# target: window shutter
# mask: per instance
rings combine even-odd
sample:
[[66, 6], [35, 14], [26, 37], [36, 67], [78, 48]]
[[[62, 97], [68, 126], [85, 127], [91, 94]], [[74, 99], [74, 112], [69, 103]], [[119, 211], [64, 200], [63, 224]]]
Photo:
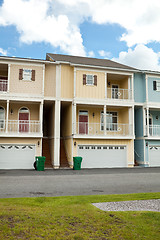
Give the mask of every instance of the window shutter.
[[86, 74], [83, 74], [83, 85], [86, 85]]
[[155, 90], [157, 90], [157, 86], [156, 81], [153, 81], [153, 90], [157, 91]]
[[32, 70], [32, 79], [30, 80], [35, 81], [35, 70]]
[[23, 69], [19, 69], [19, 80], [22, 80], [23, 78]]
[[94, 75], [94, 85], [97, 86], [97, 75]]

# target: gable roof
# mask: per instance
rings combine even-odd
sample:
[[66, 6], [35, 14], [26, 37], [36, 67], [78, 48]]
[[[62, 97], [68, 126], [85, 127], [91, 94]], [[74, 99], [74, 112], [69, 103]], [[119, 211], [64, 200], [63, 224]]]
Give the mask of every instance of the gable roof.
[[74, 56], [58, 54], [47, 53], [46, 58], [46, 60], [48, 60], [56, 62], [64, 62], [77, 65], [95, 66], [99, 67], [110, 68], [128, 70], [133, 71], [137, 71], [137, 69], [130, 67], [126, 65], [121, 64], [110, 60], [104, 59], [91, 58], [85, 57]]

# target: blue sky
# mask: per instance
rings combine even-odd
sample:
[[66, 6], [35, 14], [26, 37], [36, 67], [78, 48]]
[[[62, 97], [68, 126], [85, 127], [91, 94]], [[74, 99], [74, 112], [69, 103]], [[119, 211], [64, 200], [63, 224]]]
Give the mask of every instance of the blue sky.
[[158, 30], [160, 26], [160, 2], [156, 0], [132, 0], [128, 1], [124, 0], [45, 0], [0, 0], [0, 55], [4, 55], [20, 57], [28, 57], [41, 59], [45, 59], [46, 53], [48, 52], [75, 55], [101, 58], [105, 58], [120, 62], [124, 64], [143, 69], [157, 70], [160, 71], [160, 35]]

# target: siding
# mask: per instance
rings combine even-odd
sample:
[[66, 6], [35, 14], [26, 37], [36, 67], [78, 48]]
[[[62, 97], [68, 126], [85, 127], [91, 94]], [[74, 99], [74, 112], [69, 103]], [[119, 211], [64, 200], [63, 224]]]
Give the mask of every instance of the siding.
[[145, 160], [144, 159], [144, 146], [145, 142], [142, 138], [141, 140], [135, 140], [134, 144], [135, 152], [134, 150], [135, 160], [141, 165], [143, 165]]
[[[105, 97], [105, 73], [100, 72], [84, 71], [77, 70], [76, 79], [76, 97], [81, 98], [89, 98], [104, 99]], [[86, 74], [97, 75], [97, 86], [91, 86], [83, 85], [83, 74]]]
[[[36, 66], [32, 65], [13, 65], [12, 63], [10, 70], [10, 92], [13, 93], [25, 94], [34, 95], [40, 95], [42, 94], [43, 78], [43, 67]], [[22, 68], [34, 69], [35, 71], [35, 81], [29, 81], [19, 80], [19, 69], [24, 69]]]
[[154, 91], [153, 88], [153, 81], [157, 81], [156, 80], [160, 81], [160, 78], [152, 77], [148, 77], [148, 101], [153, 102], [160, 102], [160, 91]]
[[146, 98], [146, 91], [145, 78], [144, 74], [139, 73], [135, 73], [137, 74], [134, 74], [134, 96], [135, 102], [145, 102]]
[[67, 65], [61, 65], [61, 97], [64, 98], [73, 98], [74, 88], [74, 68]]
[[56, 65], [55, 67], [52, 63], [52, 65], [46, 65], [45, 70], [45, 77], [44, 92], [44, 96], [47, 97], [55, 97], [56, 95]]
[[137, 108], [139, 109], [135, 109], [135, 133], [136, 137], [142, 137], [143, 135], [143, 108]]

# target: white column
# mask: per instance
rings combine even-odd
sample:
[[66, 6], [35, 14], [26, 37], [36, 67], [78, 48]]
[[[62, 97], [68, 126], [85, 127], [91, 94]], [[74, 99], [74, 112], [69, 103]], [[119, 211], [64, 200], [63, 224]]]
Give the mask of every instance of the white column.
[[149, 136], [149, 108], [148, 107], [146, 108], [147, 114], [147, 136]]
[[134, 100], [134, 80], [133, 75], [132, 73], [131, 79], [132, 93], [131, 97], [132, 95], [132, 98], [130, 99]]
[[104, 135], [106, 135], [106, 105], [104, 105]]
[[74, 68], [74, 99], [76, 96], [76, 68]]
[[146, 110], [143, 106], [143, 136], [146, 136], [147, 135], [146, 126]]
[[107, 73], [105, 73], [105, 100], [107, 97]]
[[75, 135], [77, 130], [77, 126], [76, 117], [76, 103], [73, 103], [72, 113], [73, 115], [73, 134]]
[[9, 100], [7, 100], [7, 107], [6, 120], [6, 133], [8, 133], [8, 125], [9, 111]]
[[146, 87], [146, 102], [148, 102], [148, 77], [146, 73], [145, 77]]
[[8, 85], [7, 92], [9, 92], [10, 86], [10, 66], [12, 65], [8, 64]]
[[55, 111], [54, 128], [54, 163], [52, 163], [54, 167], [55, 168], [59, 168], [60, 164], [60, 108], [61, 104], [60, 100], [56, 100], [55, 103]]
[[132, 133], [133, 137], [135, 134], [135, 130], [134, 121], [135, 123], [134, 118], [134, 106], [132, 106]]
[[43, 101], [41, 101], [40, 105], [39, 114], [40, 128], [40, 132], [42, 135], [43, 131]]
[[45, 64], [43, 64], [43, 79], [42, 92], [43, 97], [44, 96], [44, 92], [45, 80]]

